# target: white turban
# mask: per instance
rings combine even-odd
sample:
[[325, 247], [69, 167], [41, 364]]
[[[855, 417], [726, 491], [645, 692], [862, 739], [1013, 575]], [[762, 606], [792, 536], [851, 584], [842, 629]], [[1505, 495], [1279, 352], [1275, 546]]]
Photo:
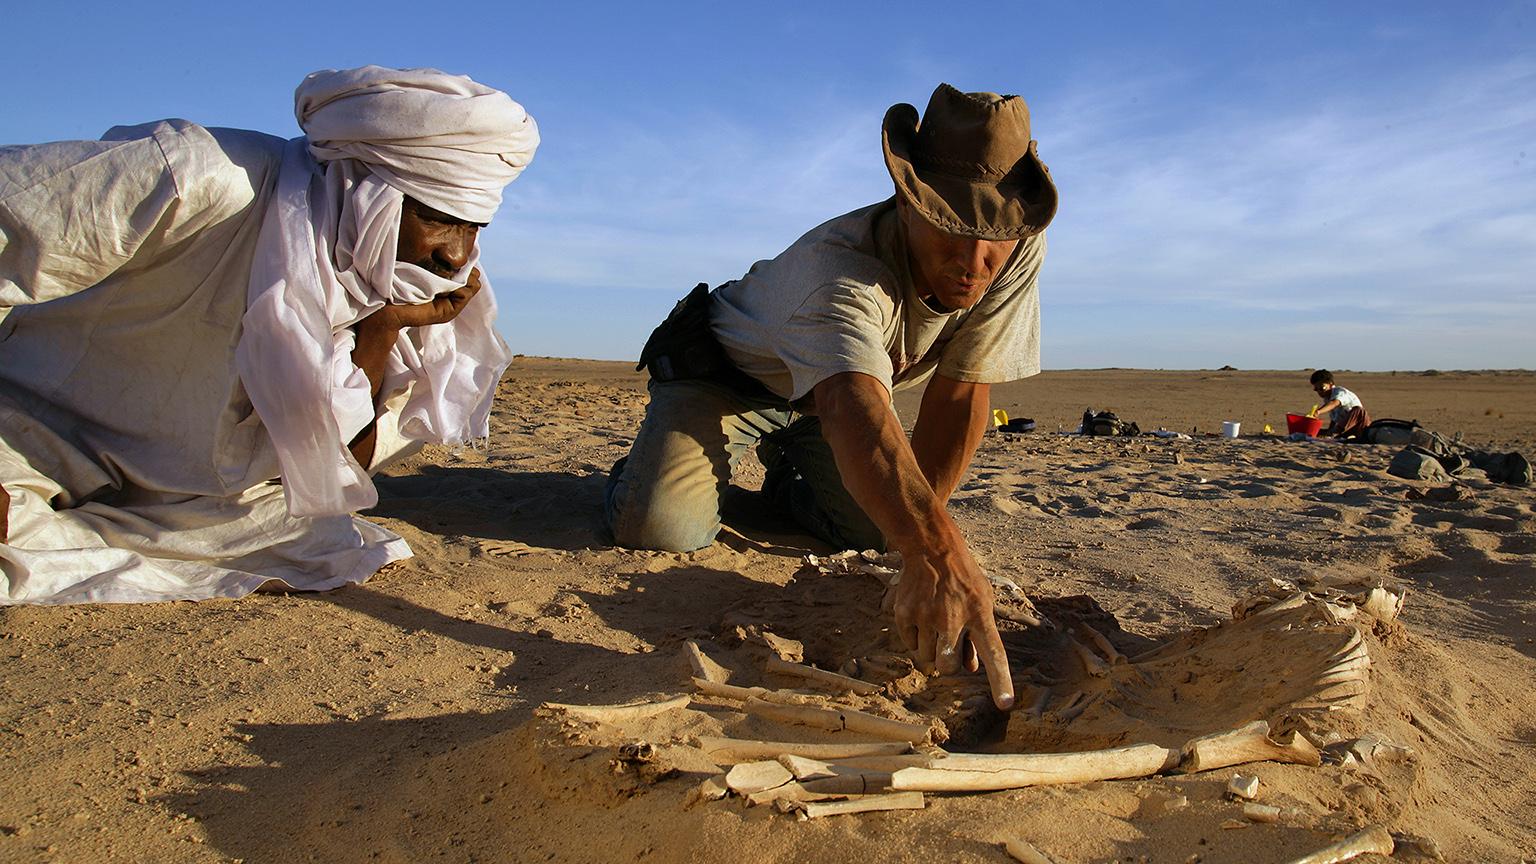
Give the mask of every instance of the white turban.
[[[309, 135], [287, 142], [276, 188], [261, 229], [236, 358], [242, 382], [277, 451], [288, 509], [295, 517], [348, 513], [374, 506], [378, 496], [365, 468], [352, 457], [347, 443], [374, 419], [376, 410], [366, 376], [351, 361], [354, 325], [387, 304], [419, 304], [463, 286], [480, 258], [477, 244], [465, 268], [447, 280], [395, 257], [404, 195], [470, 222], [488, 222], [499, 204], [502, 190], [530, 161], [538, 139], [534, 121], [506, 95], [465, 78], [430, 70], [392, 70], [369, 66], [358, 70], [317, 72], [307, 77], [295, 95], [299, 119]], [[496, 385], [512, 355], [495, 330], [496, 303], [488, 278], [481, 274], [482, 289], [450, 323], [403, 330], [391, 352], [380, 398], [406, 391], [398, 431], [411, 440], [458, 444], [485, 438]]]
[[351, 70], [324, 70], [308, 75], [295, 92], [295, 114], [308, 139], [310, 153], [321, 163], [343, 158], [357, 159], [395, 188], [436, 209], [471, 222], [488, 223], [500, 205], [502, 189], [530, 163], [539, 142], [537, 126], [520, 105], [505, 94], [462, 76], [455, 76], [428, 69], [398, 70], [368, 66]]

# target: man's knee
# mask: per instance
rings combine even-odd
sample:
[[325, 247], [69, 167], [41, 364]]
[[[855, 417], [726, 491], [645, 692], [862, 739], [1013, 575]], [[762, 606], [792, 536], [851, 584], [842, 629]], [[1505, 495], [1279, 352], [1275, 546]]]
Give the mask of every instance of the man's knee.
[[604, 513], [607, 524], [616, 545], [621, 547], [676, 552], [692, 551], [710, 545], [719, 532], [718, 507], [711, 509], [653, 494], [637, 494], [635, 478], [626, 476], [627, 457], [615, 464], [605, 490]]

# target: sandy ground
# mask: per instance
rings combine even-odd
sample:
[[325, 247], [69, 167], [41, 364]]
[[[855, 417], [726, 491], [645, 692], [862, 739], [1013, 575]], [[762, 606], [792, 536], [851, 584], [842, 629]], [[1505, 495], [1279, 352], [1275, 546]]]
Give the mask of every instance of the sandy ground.
[[[996, 389], [995, 406], [1038, 421], [1034, 435], [987, 438], [950, 506], [988, 569], [1013, 579], [1046, 611], [1088, 606], [1127, 654], [1228, 618], [1235, 602], [1273, 577], [1381, 578], [1408, 588], [1401, 626], [1369, 631], [1370, 689], [1345, 732], [1374, 734], [1414, 749], [1410, 762], [1364, 768], [1255, 764], [1265, 801], [1287, 808], [1280, 824], [1230, 827], [1238, 807], [1222, 796], [1229, 771], [928, 798], [924, 810], [801, 821], [739, 801], [689, 802], [708, 767], [688, 745], [696, 734], [767, 734], [720, 701], [609, 731], [563, 721], [537, 709], [543, 702], [615, 703], [689, 692], [682, 642], [697, 638], [731, 662], [750, 662], [741, 635], [765, 630], [803, 643], [806, 660], [831, 668], [880, 646], [879, 585], [867, 577], [826, 577], [801, 567], [803, 554], [826, 551], [740, 497], [734, 523], [714, 546], [689, 555], [626, 551], [607, 545], [597, 506], [605, 470], [627, 450], [645, 402], [642, 379], [623, 364], [519, 358], [503, 383], [488, 452], [427, 451], [383, 480], [376, 519], [407, 537], [417, 554], [362, 585], [322, 595], [267, 595], [201, 604], [0, 609], [0, 760], [0, 861], [1007, 861], [1000, 843], [1021, 836], [1066, 861], [1283, 862], [1370, 823], [1433, 840], [1447, 861], [1536, 861], [1536, 492], [1471, 479], [1442, 494], [1384, 473], [1394, 448], [1203, 437], [1230, 419], [1254, 433], [1313, 403], [1304, 372], [1061, 371]], [[1536, 454], [1536, 374], [1338, 374], [1378, 416], [1409, 418], [1472, 443]], [[1088, 407], [1199, 436], [1190, 441], [1086, 439], [1064, 435]], [[1003, 739], [1092, 746], [1068, 722], [1030, 726], [1015, 714]], [[890, 714], [944, 714], [943, 700], [886, 700]], [[625, 761], [618, 746], [641, 738], [660, 747], [660, 762]], [[1236, 711], [1229, 694], [1207, 692], [1213, 714]], [[1011, 627], [1010, 647], [1028, 651], [1032, 631]], [[916, 400], [897, 401], [909, 423]]]

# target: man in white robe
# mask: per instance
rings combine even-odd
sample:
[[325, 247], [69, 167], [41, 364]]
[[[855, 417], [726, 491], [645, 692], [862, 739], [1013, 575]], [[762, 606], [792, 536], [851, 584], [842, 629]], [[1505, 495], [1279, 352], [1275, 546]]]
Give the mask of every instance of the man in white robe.
[[530, 162], [538, 140], [536, 126], [521, 106], [497, 90], [440, 71], [366, 68], [309, 75], [296, 91], [296, 113], [306, 136], [287, 141], [252, 131], [205, 128], [179, 119], [112, 130], [101, 140], [0, 147], [0, 604], [125, 602], [241, 596], [274, 578], [299, 589], [322, 590], [365, 580], [386, 563], [411, 555], [401, 537], [351, 514], [377, 502], [368, 473], [425, 442], [462, 443], [486, 436], [491, 399], [511, 354], [494, 331], [495, 302], [478, 264], [476, 233], [495, 213], [503, 188]]

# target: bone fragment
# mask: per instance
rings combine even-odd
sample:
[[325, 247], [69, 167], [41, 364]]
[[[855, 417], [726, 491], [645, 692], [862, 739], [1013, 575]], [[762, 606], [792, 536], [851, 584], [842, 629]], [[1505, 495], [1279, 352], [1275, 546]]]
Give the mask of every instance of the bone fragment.
[[1395, 744], [1373, 737], [1368, 736], [1355, 739], [1344, 743], [1345, 752], [1352, 755], [1362, 764], [1369, 766], [1379, 763], [1395, 763], [1410, 760], [1414, 755], [1412, 748]]
[[1293, 860], [1287, 864], [1338, 864], [1364, 854], [1374, 854], [1390, 856], [1394, 850], [1394, 840], [1388, 831], [1380, 826], [1372, 826], [1318, 851]]
[[832, 815], [907, 809], [921, 809], [925, 806], [922, 792], [898, 792], [889, 794], [873, 795], [839, 801], [821, 803], [815, 802], [804, 804], [804, 811], [809, 819]]
[[727, 786], [733, 791], [743, 796], [784, 785], [793, 779], [791, 772], [774, 760], [736, 764], [727, 774], [725, 780]]
[[807, 792], [822, 795], [835, 795], [840, 796], [885, 793], [891, 791], [891, 773], [874, 771], [867, 772], [855, 771], [850, 773], [840, 773], [833, 776], [804, 780], [799, 783]]
[[545, 703], [542, 707], [562, 712], [568, 716], [591, 721], [604, 722], [614, 722], [652, 717], [673, 709], [687, 707], [691, 701], [689, 696], [683, 695], [664, 700], [610, 705], [582, 705], [558, 703]]
[[1104, 662], [1088, 648], [1076, 639], [1068, 635], [1066, 638], [1071, 647], [1078, 656], [1082, 663], [1086, 672], [1093, 677], [1105, 677], [1108, 673], [1108, 668]]
[[782, 754], [775, 759], [794, 776], [795, 780], [804, 780], [832, 777], [838, 774], [829, 763], [805, 757], [789, 754]]
[[1176, 764], [1178, 752], [1153, 744], [1141, 744], [1106, 750], [1057, 754], [956, 754], [935, 761], [928, 767], [903, 768], [891, 773], [891, 787], [898, 790], [944, 791], [989, 791], [1033, 786], [1143, 777], [1159, 773]]
[[1249, 828], [1249, 823], [1239, 820], [1229, 818], [1224, 820], [1220, 824], [1220, 828], [1228, 830]]
[[729, 678], [729, 670], [709, 658], [703, 653], [698, 644], [693, 640], [685, 640], [684, 645], [684, 651], [693, 672], [694, 677], [712, 682], [723, 683]]
[[785, 704], [800, 704], [813, 703], [822, 698], [817, 694], [791, 690], [771, 690], [761, 687], [748, 687], [714, 682], [698, 678], [691, 678], [692, 682], [699, 693], [720, 698], [742, 701], [752, 698]]
[[1017, 861], [1023, 864], [1062, 864], [1058, 860], [1021, 838], [1011, 838], [1005, 842], [1004, 847], [1006, 852]]
[[796, 705], [778, 704], [759, 698], [749, 698], [743, 704], [744, 710], [754, 715], [781, 722], [800, 724], [833, 731], [849, 731], [889, 740], [925, 743], [930, 735], [929, 725], [888, 719], [849, 708], [823, 708], [810, 705]]
[[841, 691], [851, 691], [860, 695], [867, 695], [880, 692], [881, 686], [869, 682], [802, 664], [790, 662], [778, 657], [769, 657], [765, 664], [766, 670], [796, 676], [805, 680]]
[[745, 687], [723, 683], [700, 677], [695, 677], [690, 680], [698, 692], [704, 695], [741, 701], [751, 698], [761, 697], [769, 692], [765, 687]]
[[1278, 822], [1282, 812], [1280, 807], [1249, 802], [1244, 804], [1242, 810], [1244, 817], [1254, 822], [1265, 823], [1273, 823]]
[[1232, 797], [1251, 801], [1258, 796], [1260, 782], [1258, 776], [1250, 775], [1234, 774], [1229, 780], [1226, 790]]
[[891, 772], [910, 767], [928, 767], [934, 758], [920, 754], [866, 757], [837, 762], [826, 762], [786, 754], [777, 758], [781, 765], [790, 770], [803, 789], [810, 793], [843, 795], [885, 792], [891, 790]]
[[1072, 706], [1058, 711], [1056, 715], [1058, 721], [1064, 723], [1070, 722], [1079, 716], [1103, 695], [1101, 691], [1076, 701]]
[[810, 791], [797, 782], [791, 781], [778, 786], [747, 794], [745, 797], [750, 807], [774, 802], [782, 810], [788, 806], [793, 806], [803, 802], [823, 799], [831, 796], [827, 794]]
[[1276, 741], [1269, 736], [1269, 725], [1264, 721], [1256, 721], [1237, 729], [1196, 738], [1186, 743], [1183, 748], [1181, 770], [1185, 773], [1194, 773], [1258, 761], [1270, 761], [1317, 766], [1321, 764], [1321, 754], [1306, 738], [1293, 732], [1287, 733], [1284, 740]]
[[684, 806], [690, 806], [696, 803], [720, 800], [728, 794], [728, 788], [725, 784], [724, 775], [718, 775], [705, 779], [692, 789]]
[[1382, 587], [1377, 587], [1370, 590], [1360, 608], [1369, 615], [1383, 622], [1389, 622], [1396, 619], [1400, 615], [1405, 599], [1405, 592], [1394, 592]]
[[717, 764], [735, 764], [739, 762], [776, 758], [781, 755], [790, 754], [821, 760], [833, 760], [857, 757], [896, 755], [911, 752], [911, 744], [903, 742], [862, 742], [806, 743], [764, 741], [700, 736], [698, 746]]
[[1122, 663], [1126, 661], [1125, 656], [1114, 647], [1110, 640], [1096, 629], [1086, 624], [1078, 624], [1079, 628], [1095, 645], [1111, 665]]

